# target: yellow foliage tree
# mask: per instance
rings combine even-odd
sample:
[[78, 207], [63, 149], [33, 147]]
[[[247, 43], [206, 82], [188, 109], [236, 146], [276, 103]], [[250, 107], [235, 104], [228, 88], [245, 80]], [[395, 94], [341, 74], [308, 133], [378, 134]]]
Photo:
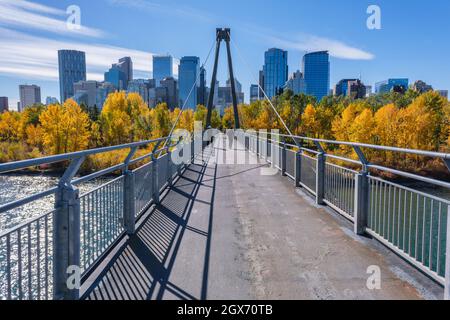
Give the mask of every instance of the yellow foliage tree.
[[87, 148], [90, 136], [89, 129], [89, 117], [80, 107], [76, 102], [69, 98], [63, 105], [51, 105], [43, 112], [41, 114], [39, 118], [41, 124], [43, 135], [43, 142], [44, 146], [47, 150], [47, 153], [56, 154], [79, 151]]

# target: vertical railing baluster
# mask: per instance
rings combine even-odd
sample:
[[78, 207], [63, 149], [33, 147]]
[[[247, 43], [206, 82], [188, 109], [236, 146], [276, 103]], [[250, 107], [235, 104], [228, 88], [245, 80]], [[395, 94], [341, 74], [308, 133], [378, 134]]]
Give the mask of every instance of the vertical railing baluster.
[[446, 249], [445, 280], [445, 288], [444, 299], [446, 300], [450, 300], [450, 206], [448, 206], [447, 209], [447, 218], [446, 239]]

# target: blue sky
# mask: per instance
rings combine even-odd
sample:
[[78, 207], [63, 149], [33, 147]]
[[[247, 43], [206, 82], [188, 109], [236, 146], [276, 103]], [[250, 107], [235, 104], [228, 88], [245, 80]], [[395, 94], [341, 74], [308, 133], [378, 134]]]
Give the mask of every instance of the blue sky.
[[[59, 97], [57, 70], [57, 49], [74, 48], [87, 52], [88, 78], [94, 80], [102, 80], [103, 74], [114, 61], [123, 56], [130, 55], [135, 62], [135, 77], [151, 77], [151, 54], [171, 53], [176, 59], [189, 54], [205, 58], [214, 40], [216, 27], [226, 26], [232, 29], [234, 63], [236, 76], [243, 86], [247, 101], [249, 88], [263, 63], [264, 51], [271, 47], [278, 47], [289, 51], [289, 73], [300, 69], [301, 59], [305, 51], [328, 49], [331, 53], [331, 85], [344, 78], [361, 76], [366, 85], [391, 77], [407, 77], [412, 81], [421, 79], [439, 89], [450, 89], [449, 35], [450, 29], [450, 2], [446, 0], [415, 1], [407, 0], [280, 0], [230, 0], [226, 1], [202, 0], [45, 0], [34, 1], [15, 0], [0, 0], [0, 96], [9, 96], [11, 106], [15, 106], [19, 96], [18, 85], [27, 83], [41, 85], [43, 102], [46, 96]], [[381, 8], [382, 30], [370, 30], [366, 27], [367, 7], [375, 3]], [[77, 4], [81, 9], [82, 30], [68, 30], [65, 22], [67, 18], [66, 7]], [[223, 83], [227, 77], [224, 49], [219, 70], [219, 80]], [[211, 76], [212, 58], [207, 65], [208, 77]]]

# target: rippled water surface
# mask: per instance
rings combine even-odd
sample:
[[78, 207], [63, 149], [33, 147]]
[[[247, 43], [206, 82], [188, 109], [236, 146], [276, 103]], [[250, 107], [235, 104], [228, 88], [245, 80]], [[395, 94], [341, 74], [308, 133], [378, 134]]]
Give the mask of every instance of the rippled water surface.
[[[0, 205], [15, 201], [49, 189], [58, 185], [59, 178], [56, 176], [36, 175], [0, 175]], [[0, 214], [0, 231], [8, 229], [29, 219], [45, 213], [52, 210], [54, 206], [54, 196], [52, 195], [47, 197], [37, 200], [25, 205]], [[101, 178], [79, 185], [80, 195], [81, 195], [111, 180], [111, 178]]]

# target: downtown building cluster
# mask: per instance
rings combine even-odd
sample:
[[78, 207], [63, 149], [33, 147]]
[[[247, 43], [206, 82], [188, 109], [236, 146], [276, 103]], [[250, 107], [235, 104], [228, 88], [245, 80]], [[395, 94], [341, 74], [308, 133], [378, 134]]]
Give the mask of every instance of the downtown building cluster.
[[[121, 58], [104, 73], [104, 81], [87, 80], [86, 53], [75, 50], [58, 50], [58, 61], [60, 97], [47, 97], [44, 103], [48, 105], [65, 101], [70, 98], [75, 100], [78, 104], [101, 111], [109, 94], [119, 90], [128, 93], [138, 93], [151, 109], [161, 103], [166, 103], [169, 109], [180, 108], [194, 109], [199, 105], [207, 105], [211, 89], [207, 87], [207, 74], [205, 68], [201, 65], [199, 57], [187, 56], [181, 58], [179, 64], [174, 63], [174, 58], [169, 55], [152, 55], [153, 77], [148, 79], [135, 79], [133, 75], [133, 60], [129, 57]], [[259, 84], [250, 85], [250, 103], [267, 98], [272, 99], [286, 90], [290, 90], [295, 94], [303, 94], [315, 97], [319, 101], [330, 95], [351, 97], [356, 100], [376, 94], [384, 94], [392, 91], [402, 93], [410, 88], [421, 93], [434, 90], [431, 86], [420, 80], [411, 85], [408, 78], [394, 78], [376, 83], [374, 93], [371, 85], [366, 85], [358, 78], [341, 79], [334, 87], [330, 89], [330, 56], [328, 51], [309, 52], [304, 55], [301, 64], [301, 70], [297, 70], [289, 76], [288, 51], [276, 48], [271, 48], [265, 52], [263, 69], [259, 72]], [[40, 86], [24, 84], [19, 86], [20, 100], [17, 106], [18, 111], [23, 111], [25, 107], [42, 103]], [[229, 78], [223, 87], [216, 81], [214, 93], [213, 104], [222, 116], [225, 108], [232, 104], [231, 82]], [[235, 79], [238, 103], [244, 103], [244, 95], [241, 83]], [[8, 97], [0, 97], [0, 113], [9, 110]], [[435, 90], [443, 96], [448, 98], [448, 90]], [[178, 70], [178, 77], [174, 76]]]

